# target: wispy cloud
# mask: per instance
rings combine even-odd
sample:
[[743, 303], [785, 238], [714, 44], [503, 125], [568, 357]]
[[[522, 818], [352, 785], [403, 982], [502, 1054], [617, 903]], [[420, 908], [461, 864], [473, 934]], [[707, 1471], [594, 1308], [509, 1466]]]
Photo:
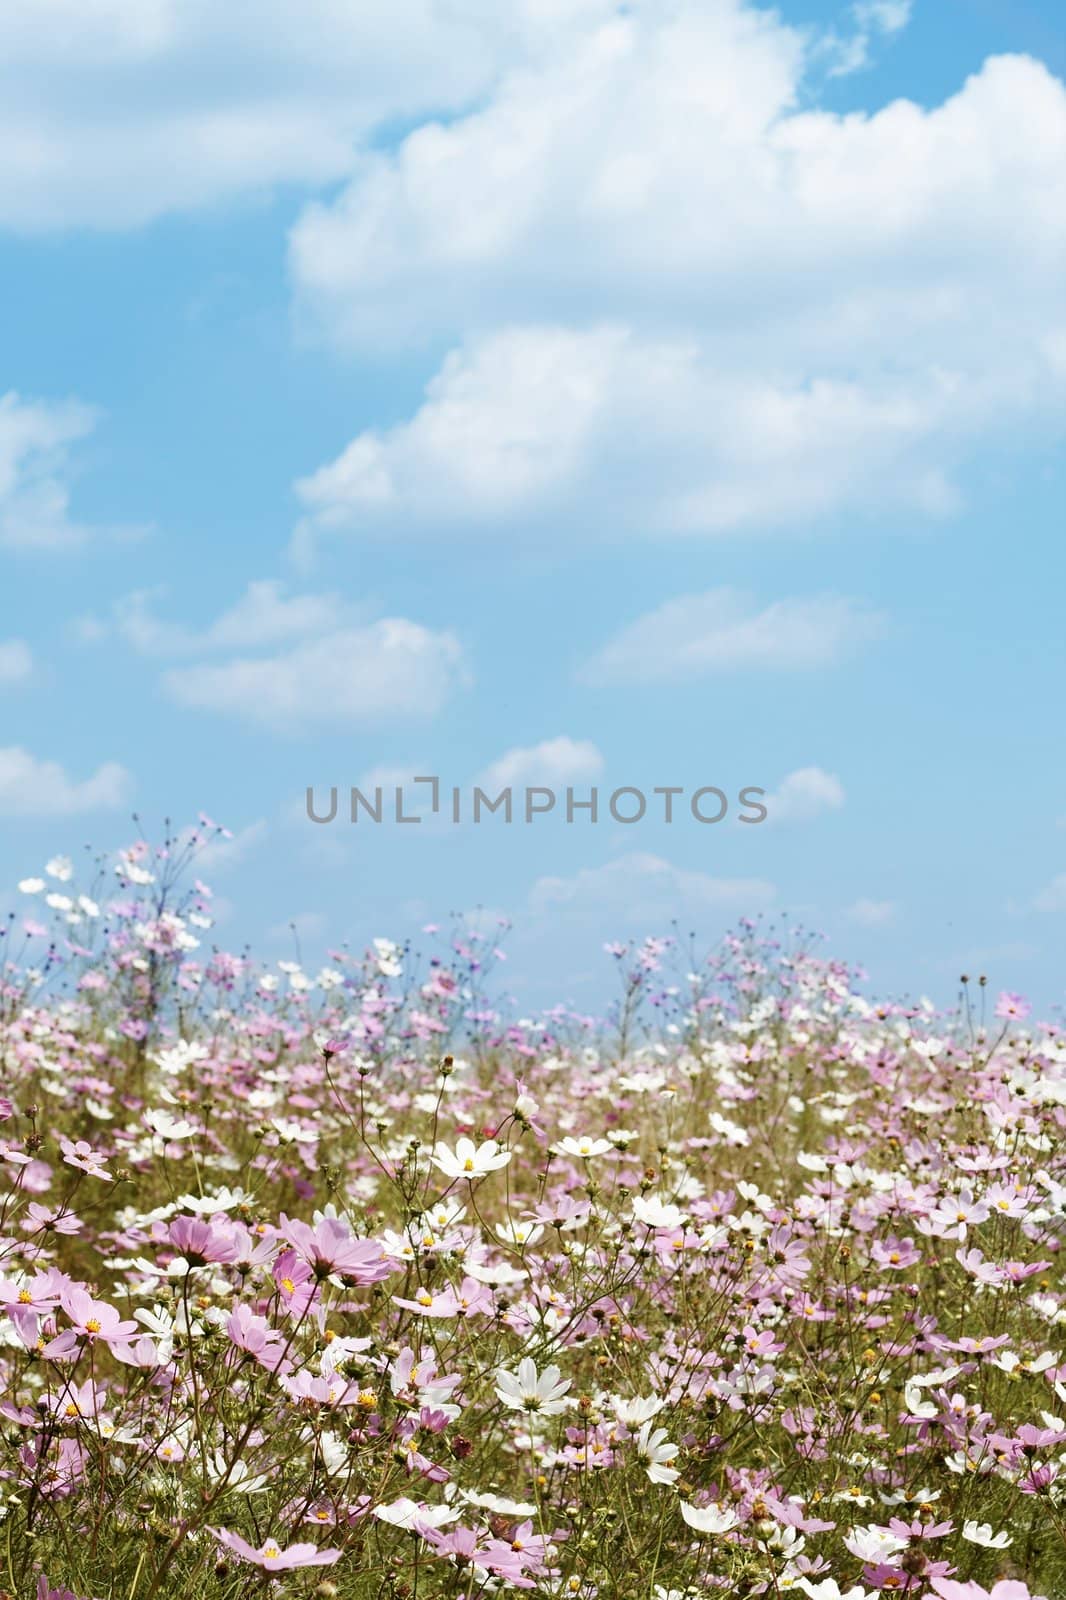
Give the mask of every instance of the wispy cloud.
[[461, 645], [453, 632], [432, 630], [403, 618], [386, 618], [362, 628], [345, 628], [302, 642], [290, 650], [259, 658], [242, 656], [222, 663], [173, 668], [163, 675], [163, 688], [176, 703], [190, 708], [234, 716], [251, 723], [290, 733], [312, 728], [376, 723], [391, 717], [432, 716], [468, 678]]
[[72, 447], [87, 438], [98, 422], [98, 412], [76, 401], [51, 402], [25, 400], [12, 391], [0, 396], [0, 547], [25, 550], [63, 550], [85, 542], [91, 530], [71, 517], [69, 481]]
[[546, 876], [536, 880], [528, 900], [534, 913], [565, 913], [598, 916], [605, 912], [618, 916], [618, 925], [630, 928], [639, 924], [645, 933], [655, 927], [664, 927], [676, 916], [689, 917], [713, 911], [755, 909], [772, 903], [776, 892], [772, 884], [761, 878], [728, 878], [682, 869], [652, 853], [632, 852], [598, 867], [584, 868], [570, 876]]
[[761, 608], [749, 596], [725, 587], [668, 601], [627, 626], [592, 658], [580, 675], [592, 684], [623, 684], [695, 680], [716, 672], [746, 669], [805, 669], [829, 666], [885, 630], [885, 618], [858, 601], [833, 595], [779, 600]]

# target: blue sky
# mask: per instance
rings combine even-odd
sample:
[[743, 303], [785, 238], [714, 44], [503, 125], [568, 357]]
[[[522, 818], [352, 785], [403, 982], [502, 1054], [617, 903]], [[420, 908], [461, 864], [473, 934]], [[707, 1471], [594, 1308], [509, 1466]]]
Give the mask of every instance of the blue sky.
[[[13, 0], [0, 22], [0, 290], [5, 308], [0, 428], [0, 898], [25, 910], [15, 884], [56, 851], [126, 842], [133, 807], [151, 826], [207, 810], [238, 836], [211, 872], [222, 902], [218, 939], [288, 956], [296, 916], [309, 962], [334, 943], [406, 934], [482, 906], [515, 920], [507, 982], [522, 1004], [595, 1004], [609, 979], [603, 941], [682, 925], [710, 942], [742, 912], [787, 913], [827, 933], [831, 949], [865, 965], [877, 990], [950, 996], [964, 968], [1051, 1005], [1063, 1000], [1066, 852], [1061, 434], [1066, 373], [1066, 54], [1056, 6], [988, 0], [874, 0], [854, 6], [528, 0], [502, 11], [484, 1], [206, 7], [193, 0]], [[346, 786], [377, 772], [433, 772], [466, 790], [484, 773], [564, 786], [759, 785], [778, 798], [765, 827], [677, 823], [316, 828], [299, 815], [305, 784]]]

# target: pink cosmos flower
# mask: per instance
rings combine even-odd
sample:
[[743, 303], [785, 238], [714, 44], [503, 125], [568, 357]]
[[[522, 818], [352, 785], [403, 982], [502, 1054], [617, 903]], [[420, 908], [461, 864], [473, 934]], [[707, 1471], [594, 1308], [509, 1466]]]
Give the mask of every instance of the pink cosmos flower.
[[104, 1158], [93, 1150], [89, 1144], [82, 1140], [74, 1142], [64, 1137], [59, 1140], [65, 1163], [95, 1177], [110, 1179], [112, 1175], [104, 1166]]
[[179, 1216], [170, 1223], [169, 1241], [192, 1268], [210, 1263], [226, 1263], [235, 1261], [240, 1253], [240, 1240], [232, 1228], [201, 1219]]
[[379, 1243], [372, 1240], [357, 1239], [341, 1219], [325, 1217], [314, 1227], [298, 1220], [289, 1219], [283, 1213], [280, 1219], [280, 1230], [299, 1256], [310, 1265], [316, 1277], [320, 1279], [336, 1274], [358, 1285], [367, 1285], [380, 1281], [394, 1270]]
[[1012, 1020], [1023, 1020], [1030, 1015], [1031, 1007], [1028, 1001], [1021, 995], [1003, 990], [998, 998], [994, 1014], [997, 1018]]
[[414, 1299], [394, 1298], [394, 1303], [423, 1316], [434, 1318], [450, 1318], [470, 1316], [479, 1313], [491, 1316], [496, 1306], [491, 1288], [467, 1276], [458, 1289], [450, 1285], [435, 1294], [424, 1288], [418, 1291]]
[[31, 1233], [42, 1231], [68, 1235], [76, 1234], [82, 1230], [84, 1225], [80, 1218], [71, 1211], [66, 1211], [61, 1208], [48, 1208], [37, 1202], [30, 1202], [22, 1226], [24, 1231]]
[[283, 1549], [274, 1539], [269, 1539], [258, 1549], [254, 1548], [238, 1534], [225, 1529], [213, 1528], [209, 1530], [221, 1544], [243, 1560], [271, 1572], [288, 1571], [306, 1567], [331, 1565], [340, 1559], [342, 1551], [329, 1549], [321, 1550], [309, 1543], [298, 1543]]
[[18, 1308], [28, 1313], [44, 1313], [54, 1309], [58, 1304], [64, 1285], [61, 1275], [50, 1272], [37, 1273], [32, 1279], [0, 1279], [0, 1304], [11, 1310]]
[[257, 1362], [267, 1370], [276, 1371], [282, 1360], [285, 1342], [281, 1333], [270, 1326], [265, 1317], [257, 1315], [244, 1303], [236, 1305], [226, 1322], [226, 1332], [234, 1346], [251, 1354]]
[[108, 1303], [94, 1300], [86, 1290], [76, 1287], [63, 1290], [60, 1304], [73, 1326], [51, 1340], [45, 1347], [44, 1354], [51, 1359], [63, 1359], [76, 1353], [82, 1340], [92, 1343], [98, 1340], [107, 1343], [127, 1343], [140, 1336], [142, 1331], [136, 1322], [122, 1320], [118, 1311]]
[[870, 1247], [871, 1259], [878, 1265], [892, 1270], [903, 1271], [920, 1264], [921, 1256], [912, 1240], [892, 1236], [884, 1240], [875, 1240]]
[[515, 1550], [501, 1540], [486, 1537], [478, 1532], [459, 1526], [445, 1532], [416, 1520], [414, 1526], [424, 1539], [435, 1547], [439, 1554], [450, 1558], [463, 1567], [471, 1566], [510, 1582], [515, 1587], [527, 1589], [536, 1587], [533, 1580], [525, 1576], [521, 1552]]

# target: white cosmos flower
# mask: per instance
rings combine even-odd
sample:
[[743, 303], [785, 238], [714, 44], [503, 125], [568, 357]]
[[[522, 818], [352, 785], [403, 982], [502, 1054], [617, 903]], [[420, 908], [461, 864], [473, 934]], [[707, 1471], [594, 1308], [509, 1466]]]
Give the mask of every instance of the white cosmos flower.
[[995, 1549], [1003, 1549], [1012, 1543], [1011, 1536], [1004, 1531], [994, 1532], [990, 1524], [980, 1524], [974, 1520], [966, 1520], [963, 1525], [962, 1534], [967, 1541], [984, 1548]]
[[159, 1050], [155, 1055], [154, 1060], [162, 1072], [171, 1077], [176, 1076], [186, 1068], [207, 1058], [209, 1052], [204, 1044], [186, 1040], [179, 1040], [173, 1045]]
[[490, 1493], [461, 1490], [459, 1492], [464, 1502], [493, 1512], [499, 1515], [515, 1518], [535, 1517], [538, 1509], [534, 1503], [514, 1500]]
[[477, 1146], [468, 1137], [460, 1137], [453, 1153], [443, 1142], [439, 1142], [431, 1159], [434, 1165], [448, 1177], [474, 1179], [484, 1177], [490, 1172], [503, 1167], [511, 1160], [511, 1152], [500, 1148], [495, 1140], [490, 1139]]
[[379, 973], [384, 976], [399, 976], [402, 971], [402, 963], [399, 958], [400, 952], [398, 946], [390, 940], [378, 938], [373, 941], [376, 953]]
[[43, 879], [34, 877], [29, 877], [22, 880], [18, 883], [18, 888], [21, 893], [31, 895], [40, 893], [45, 887], [45, 883]]
[[45, 871], [51, 877], [64, 882], [69, 881], [73, 874], [73, 867], [69, 858], [57, 855], [46, 864]]
[[517, 1371], [513, 1373], [501, 1368], [495, 1372], [497, 1396], [507, 1408], [545, 1415], [558, 1414], [568, 1409], [570, 1404], [566, 1396], [571, 1387], [570, 1380], [562, 1379], [560, 1367], [549, 1364], [540, 1375], [532, 1358], [526, 1357], [519, 1362]]
[[175, 1118], [166, 1110], [159, 1108], [146, 1111], [144, 1117], [145, 1123], [157, 1136], [166, 1141], [180, 1140], [192, 1137], [197, 1132], [196, 1125], [184, 1119]]
[[626, 1427], [635, 1428], [648, 1421], [662, 1409], [665, 1403], [660, 1397], [656, 1396], [624, 1398], [617, 1396], [610, 1402], [615, 1415]]
[[673, 1229], [679, 1227], [684, 1220], [685, 1214], [680, 1208], [657, 1197], [649, 1197], [635, 1196], [632, 1202], [632, 1209], [636, 1218], [647, 1226], [656, 1229]]
[[850, 1531], [843, 1541], [846, 1548], [861, 1561], [876, 1564], [890, 1559], [906, 1547], [906, 1542], [888, 1530], [875, 1526], [857, 1526]]
[[432, 1506], [414, 1501], [407, 1497], [401, 1497], [395, 1501], [375, 1507], [372, 1513], [375, 1518], [397, 1527], [411, 1529], [417, 1521], [438, 1528], [458, 1519], [459, 1512], [447, 1506]]
[[568, 1136], [550, 1147], [553, 1154], [568, 1155], [586, 1160], [609, 1152], [614, 1148], [607, 1139], [587, 1136], [579, 1137]]
[[641, 1427], [636, 1440], [636, 1450], [638, 1458], [646, 1470], [650, 1480], [655, 1483], [670, 1484], [678, 1478], [679, 1472], [667, 1464], [679, 1454], [679, 1446], [670, 1442], [664, 1429], [653, 1429], [649, 1421]]
[[732, 1509], [724, 1508], [716, 1504], [701, 1507], [682, 1501], [679, 1505], [683, 1519], [688, 1526], [701, 1533], [708, 1534], [720, 1534], [730, 1530], [738, 1525], [740, 1519]]
[[543, 1237], [544, 1229], [542, 1225], [531, 1222], [515, 1222], [509, 1219], [505, 1223], [496, 1223], [496, 1233], [505, 1243], [518, 1246], [533, 1246]]
[[429, 1211], [424, 1214], [423, 1221], [428, 1221], [437, 1232], [445, 1232], [461, 1223], [466, 1214], [466, 1207], [456, 1200], [448, 1198], [440, 1201], [433, 1205]]
[[200, 1195], [184, 1194], [179, 1199], [179, 1205], [182, 1210], [190, 1210], [200, 1215], [212, 1215], [222, 1212], [227, 1212], [249, 1202], [253, 1198], [240, 1188], [234, 1189], [222, 1185], [214, 1195]]
[[926, 1419], [933, 1419], [939, 1415], [940, 1408], [938, 1404], [930, 1400], [923, 1399], [921, 1388], [910, 1380], [905, 1384], [904, 1391], [905, 1404], [910, 1415]]

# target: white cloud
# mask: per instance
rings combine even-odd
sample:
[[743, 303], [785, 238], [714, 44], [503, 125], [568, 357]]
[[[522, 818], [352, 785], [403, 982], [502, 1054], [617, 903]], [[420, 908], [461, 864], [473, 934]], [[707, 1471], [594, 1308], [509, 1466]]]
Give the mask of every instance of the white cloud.
[[1057, 912], [1066, 911], [1066, 872], [1054, 876], [1035, 897], [1032, 902], [1033, 908], [1042, 912]]
[[[157, 617], [151, 603], [161, 591], [137, 591], [120, 599], [114, 607], [114, 630], [141, 654], [161, 656], [204, 653], [229, 649], [253, 649], [333, 631], [345, 616], [341, 598], [333, 594], [286, 595], [285, 586], [275, 580], [253, 580], [233, 606], [200, 631]], [[108, 624], [89, 617], [80, 623], [82, 640], [93, 643], [110, 631]]]
[[845, 792], [838, 777], [816, 766], [810, 766], [792, 772], [784, 778], [775, 792], [765, 798], [769, 821], [773, 823], [807, 821], [828, 811], [840, 810], [845, 802]]
[[852, 9], [859, 26], [891, 35], [902, 30], [909, 22], [913, 6], [913, 0], [857, 0]]
[[897, 911], [896, 903], [889, 900], [876, 900], [868, 898], [859, 898], [844, 912], [849, 920], [861, 926], [870, 927], [884, 926], [893, 920]]
[[490, 764], [475, 781], [487, 793], [495, 793], [504, 788], [534, 785], [559, 786], [594, 779], [602, 773], [604, 765], [602, 754], [591, 741], [573, 739], [567, 736], [560, 736], [529, 747], [515, 747]]
[[617, 927], [631, 928], [638, 925], [645, 932], [660, 930], [675, 917], [683, 921], [710, 913], [751, 911], [767, 905], [775, 898], [775, 886], [762, 879], [717, 878], [702, 872], [686, 871], [653, 854], [634, 851], [597, 868], [586, 868], [569, 877], [545, 876], [536, 881], [530, 893], [530, 908], [536, 913], [615, 917]]
[[122, 766], [112, 762], [102, 764], [92, 776], [80, 781], [70, 778], [60, 763], [36, 758], [20, 746], [0, 748], [0, 815], [12, 817], [63, 816], [121, 807], [127, 803], [133, 786], [130, 775]]
[[26, 401], [12, 391], [0, 396], [0, 549], [65, 549], [84, 542], [90, 530], [71, 520], [68, 479], [70, 447], [88, 436], [96, 425], [97, 412], [77, 402]]
[[750, 597], [727, 587], [682, 597], [667, 602], [625, 627], [593, 657], [582, 671], [583, 680], [596, 684], [628, 684], [694, 680], [716, 671], [816, 668], [831, 665], [883, 630], [883, 618], [854, 600], [833, 595], [784, 599], [759, 609]]
[[840, 36], [833, 29], [820, 39], [815, 46], [815, 60], [825, 62], [829, 77], [843, 76], [859, 70], [870, 64], [872, 53], [879, 35], [891, 37], [905, 28], [910, 19], [913, 0], [857, 0], [851, 7], [851, 16], [854, 26], [851, 34]]
[[13, 639], [0, 642], [0, 686], [12, 685], [24, 682], [33, 672], [33, 657], [29, 647], [22, 639]]
[[199, 665], [169, 669], [162, 679], [167, 693], [182, 706], [234, 715], [254, 723], [290, 732], [310, 727], [355, 725], [400, 716], [431, 715], [440, 709], [455, 688], [467, 680], [461, 647], [455, 635], [446, 631], [435, 632], [405, 618], [387, 618], [363, 627], [342, 628], [306, 641], [285, 652], [264, 658], [240, 657], [215, 665]]
[[[338, 198], [308, 207], [291, 233], [291, 263], [301, 308], [329, 338], [354, 346], [450, 341], [452, 348], [415, 413], [394, 428], [362, 431], [339, 458], [303, 480], [305, 549], [319, 530], [426, 524], [498, 534], [501, 515], [526, 520], [542, 539], [555, 526], [704, 534], [867, 512], [951, 513], [959, 504], [961, 470], [987, 442], [1041, 448], [1066, 391], [1066, 321], [1060, 263], [1066, 236], [1066, 90], [1038, 61], [1022, 56], [992, 58], [939, 107], [896, 101], [869, 115], [808, 109], [818, 46], [751, 5], [638, 1], [553, 54], [507, 74], [478, 110], [417, 128], [398, 147], [366, 153]], [[903, 7], [886, 1], [857, 8], [858, 26], [885, 34], [903, 23]]]
[[882, 356], [895, 365], [905, 344], [921, 334], [930, 367], [952, 351], [1001, 362], [987, 326], [973, 324], [978, 308], [1037, 340], [1048, 305], [1061, 306], [1055, 249], [1066, 230], [1063, 168], [1066, 155], [1066, 93], [1039, 62], [1021, 55], [992, 58], [941, 105], [928, 109], [900, 99], [871, 114], [798, 109], [818, 35], [806, 42], [772, 12], [737, 3], [635, 0], [626, 13], [502, 81], [484, 105], [447, 123], [423, 123], [396, 148], [367, 153], [337, 200], [308, 207], [292, 232], [292, 267], [304, 301], [332, 336], [359, 343], [580, 314], [713, 329], [716, 357], [727, 364], [753, 342], [787, 372], [800, 352], [823, 351], [848, 371]]
[[0, 225], [28, 230], [77, 226], [122, 227], [286, 184], [323, 185], [349, 174], [355, 147], [382, 123], [447, 112], [481, 99], [507, 64], [535, 60], [545, 48], [566, 48], [574, 28], [614, 9], [608, 0], [420, 0], [163, 0], [5, 0], [0, 10]]
[[830, 371], [752, 346], [747, 359], [725, 360], [715, 342], [701, 335], [649, 339], [620, 324], [583, 328], [509, 327], [453, 350], [426, 389], [424, 402], [407, 423], [361, 432], [338, 457], [295, 485], [306, 512], [296, 535], [296, 552], [306, 554], [322, 534], [447, 528], [451, 536], [498, 536], [500, 520], [538, 542], [572, 536], [576, 524], [586, 538], [633, 534], [709, 536], [764, 527], [802, 524], [832, 515], [949, 514], [960, 504], [956, 477], [983, 433], [1038, 414], [1051, 381], [1019, 352], [1024, 371], [994, 374], [922, 361], [887, 363], [879, 352], [865, 373]]

